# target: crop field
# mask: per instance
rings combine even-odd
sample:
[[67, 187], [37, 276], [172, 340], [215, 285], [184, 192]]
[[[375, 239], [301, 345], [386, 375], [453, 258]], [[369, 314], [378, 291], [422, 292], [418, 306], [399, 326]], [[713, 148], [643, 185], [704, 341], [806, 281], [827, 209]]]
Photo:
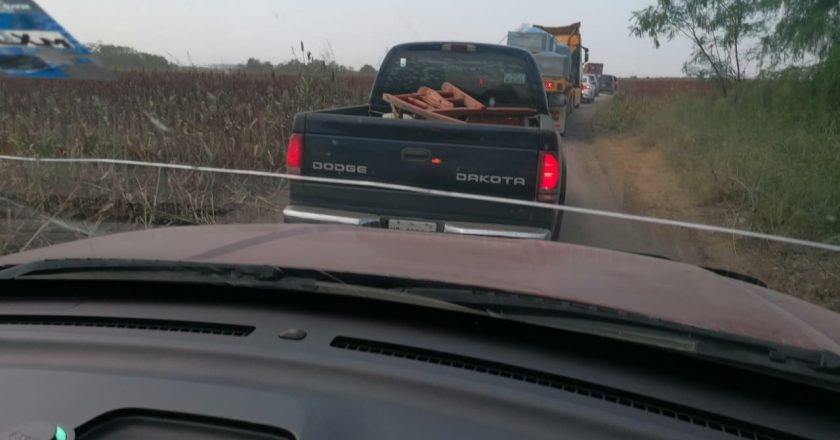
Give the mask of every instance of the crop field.
[[[228, 74], [200, 72], [171, 72], [163, 73], [125, 73], [115, 82], [46, 81], [14, 79], [0, 79], [0, 154], [45, 157], [112, 158], [268, 171], [282, 171], [285, 147], [295, 113], [306, 110], [366, 103], [373, 78], [354, 75], [311, 74], [296, 76]], [[285, 182], [279, 179], [218, 175], [188, 171], [162, 170], [110, 165], [25, 163], [0, 161], [0, 209], [6, 209], [0, 224], [0, 252], [6, 253], [103, 233], [154, 226], [279, 219], [280, 200]]]
[[0, 81], [0, 151], [7, 154], [73, 157], [102, 157], [174, 162], [277, 171], [283, 162], [282, 152], [295, 113], [311, 109], [365, 103], [372, 79], [364, 76], [286, 76], [172, 72], [168, 73], [125, 73], [116, 82], [78, 82], [7, 79]]

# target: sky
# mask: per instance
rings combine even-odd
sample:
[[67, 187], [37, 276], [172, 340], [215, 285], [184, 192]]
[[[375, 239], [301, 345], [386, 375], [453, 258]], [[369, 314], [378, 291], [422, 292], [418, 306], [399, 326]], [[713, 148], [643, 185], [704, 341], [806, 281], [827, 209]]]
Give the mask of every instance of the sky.
[[292, 47], [299, 51], [301, 41], [316, 56], [331, 52], [338, 63], [358, 68], [367, 63], [378, 67], [389, 47], [402, 42], [440, 40], [503, 43], [507, 32], [523, 24], [564, 25], [580, 21], [584, 47], [590, 47], [590, 61], [605, 63], [605, 73], [621, 76], [682, 76], [681, 67], [691, 51], [688, 42], [679, 40], [664, 44], [658, 51], [649, 40], [629, 36], [630, 13], [651, 4], [653, 0], [504, 0], [467, 1], [463, 0], [307, 0], [35, 0], [80, 41], [129, 46], [142, 51], [163, 55], [175, 62], [199, 65], [240, 63], [252, 57], [277, 63], [292, 58]]

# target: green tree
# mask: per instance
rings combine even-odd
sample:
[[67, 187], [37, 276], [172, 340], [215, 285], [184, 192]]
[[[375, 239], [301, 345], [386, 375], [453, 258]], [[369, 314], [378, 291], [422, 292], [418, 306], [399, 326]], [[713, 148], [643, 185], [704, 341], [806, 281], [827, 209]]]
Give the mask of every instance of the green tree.
[[710, 2], [715, 9], [712, 25], [721, 36], [720, 43], [731, 56], [728, 60], [729, 74], [737, 81], [741, 81], [744, 77], [745, 62], [744, 55], [751, 57], [759, 55], [759, 48], [753, 46], [745, 52], [744, 41], [750, 39], [764, 35], [767, 31], [765, 23], [768, 14], [762, 14], [759, 0], [730, 0], [726, 1], [714, 1]]
[[359, 73], [369, 75], [375, 75], [377, 74], [377, 70], [372, 66], [368, 64], [366, 64], [360, 68]]
[[788, 56], [800, 60], [809, 55], [815, 55], [823, 60], [828, 56], [832, 49], [840, 40], [840, 0], [764, 0], [761, 5], [765, 10], [775, 12], [781, 11], [781, 16], [776, 25], [774, 34], [765, 39], [768, 48], [775, 51], [777, 55]]
[[[784, 61], [785, 68], [780, 72], [782, 76], [800, 83], [806, 81], [820, 86], [813, 87], [815, 95], [807, 102], [816, 110], [817, 114], [825, 113], [835, 122], [840, 111], [840, 43], [840, 0], [762, 0], [761, 5], [764, 11], [777, 16], [773, 33], [763, 38], [764, 54], [771, 62], [770, 67], [774, 68]], [[807, 64], [805, 68], [796, 66], [797, 62]], [[837, 127], [833, 121], [832, 126]]]
[[273, 70], [273, 66], [270, 62], [266, 61], [262, 61], [258, 59], [254, 58], [249, 58], [244, 65], [244, 69], [249, 72], [270, 72]]
[[639, 38], [652, 38], [655, 47], [660, 47], [662, 41], [670, 41], [678, 37], [687, 38], [693, 45], [693, 50], [689, 59], [684, 66], [684, 71], [691, 76], [710, 77], [716, 80], [722, 92], [726, 94], [732, 82], [743, 81], [747, 60], [750, 54], [755, 53], [755, 48], [745, 42], [761, 35], [765, 31], [763, 23], [768, 12], [760, 7], [760, 0], [657, 0], [654, 5], [633, 12], [631, 19], [631, 34]]

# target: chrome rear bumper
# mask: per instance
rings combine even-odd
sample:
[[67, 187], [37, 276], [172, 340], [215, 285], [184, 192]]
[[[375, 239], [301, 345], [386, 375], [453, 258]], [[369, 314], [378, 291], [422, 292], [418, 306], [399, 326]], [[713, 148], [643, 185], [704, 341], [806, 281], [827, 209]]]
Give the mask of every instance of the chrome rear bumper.
[[[348, 211], [290, 205], [283, 209], [284, 223], [327, 223], [380, 228], [386, 223], [387, 218], [378, 215]], [[545, 240], [549, 240], [551, 236], [551, 231], [547, 229], [506, 225], [478, 223], [443, 221], [435, 221], [435, 223], [442, 224], [442, 232], [451, 234], [508, 238]]]

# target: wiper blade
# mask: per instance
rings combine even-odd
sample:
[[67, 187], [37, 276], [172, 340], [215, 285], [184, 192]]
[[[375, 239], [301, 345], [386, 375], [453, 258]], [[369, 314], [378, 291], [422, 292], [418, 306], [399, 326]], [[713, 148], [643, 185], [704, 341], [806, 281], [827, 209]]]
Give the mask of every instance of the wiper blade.
[[495, 316], [561, 329], [585, 333], [683, 352], [752, 367], [759, 367], [820, 381], [822, 385], [830, 382], [835, 389], [840, 389], [840, 355], [826, 350], [810, 350], [661, 320], [644, 315], [563, 300], [481, 289], [436, 287], [407, 287], [399, 290], [422, 295], [489, 313]]
[[384, 301], [456, 311], [461, 313], [481, 314], [474, 309], [420, 295], [345, 282], [338, 276], [321, 270], [292, 269], [261, 265], [180, 262], [153, 260], [100, 259], [61, 259], [37, 261], [10, 267], [0, 270], [0, 282], [7, 280], [68, 280], [188, 283], [246, 288], [260, 288], [278, 291], [314, 293]]
[[282, 269], [269, 266], [259, 266], [212, 264], [150, 260], [96, 259], [59, 259], [38, 261], [14, 266], [0, 270], [0, 280], [47, 279], [55, 278], [66, 279], [109, 279], [125, 281], [135, 280], [140, 281], [178, 281], [182, 282], [199, 281], [211, 284], [222, 284], [229, 285], [244, 281], [248, 282], [252, 281], [269, 282], [281, 280], [286, 274]]
[[[721, 276], [766, 288], [769, 286], [766, 283], [760, 279], [747, 274], [742, 273], [726, 269], [706, 266], [696, 266]], [[674, 259], [658, 254], [634, 252], [635, 255], [647, 256], [648, 257], [670, 261], [674, 261]]]

